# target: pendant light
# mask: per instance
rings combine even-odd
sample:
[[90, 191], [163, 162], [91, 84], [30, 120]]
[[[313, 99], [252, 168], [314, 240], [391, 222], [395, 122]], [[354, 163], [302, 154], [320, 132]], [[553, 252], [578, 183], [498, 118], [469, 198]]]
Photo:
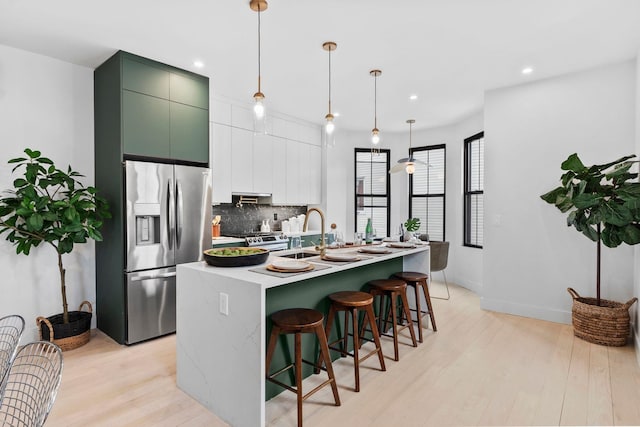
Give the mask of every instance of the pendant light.
[[268, 5], [266, 0], [251, 0], [250, 4], [250, 8], [258, 13], [258, 91], [253, 95], [254, 101], [253, 109], [254, 123], [254, 133], [266, 133], [266, 127], [265, 123], [266, 119], [264, 100], [265, 96], [261, 91], [261, 12], [267, 9]]
[[413, 157], [411, 153], [412, 141], [412, 126], [415, 122], [415, 119], [410, 119], [405, 122], [409, 124], [409, 157], [400, 159], [396, 162], [398, 163], [392, 167], [389, 172], [394, 173], [402, 171], [404, 169], [406, 173], [410, 175], [414, 173], [416, 164], [426, 165], [426, 163], [422, 161], [418, 160]]
[[325, 117], [326, 122], [324, 127], [325, 133], [326, 144], [332, 146], [335, 144], [334, 132], [335, 128], [334, 117], [331, 110], [331, 52], [337, 50], [337, 43], [330, 41], [323, 43], [322, 48], [328, 52], [328, 113]]
[[374, 146], [378, 144], [380, 141], [379, 129], [377, 127], [377, 77], [381, 75], [382, 71], [376, 69], [370, 71], [370, 75], [374, 77], [374, 127], [372, 131], [371, 141]]

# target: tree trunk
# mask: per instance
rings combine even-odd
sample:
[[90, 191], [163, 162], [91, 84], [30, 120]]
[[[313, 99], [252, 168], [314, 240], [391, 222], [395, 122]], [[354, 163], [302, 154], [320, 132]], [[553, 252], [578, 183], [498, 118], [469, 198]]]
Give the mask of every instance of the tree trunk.
[[64, 324], [69, 323], [68, 307], [66, 293], [66, 287], [65, 274], [66, 272], [63, 266], [62, 259], [62, 254], [58, 253], [58, 265], [60, 274], [61, 290], [62, 299], [63, 305], [63, 320]]
[[601, 233], [601, 225], [602, 224], [598, 223], [597, 228], [598, 237], [597, 244], [597, 278], [596, 285], [597, 295], [596, 297], [597, 301], [597, 305], [600, 306], [600, 301], [601, 267], [601, 237], [600, 239]]

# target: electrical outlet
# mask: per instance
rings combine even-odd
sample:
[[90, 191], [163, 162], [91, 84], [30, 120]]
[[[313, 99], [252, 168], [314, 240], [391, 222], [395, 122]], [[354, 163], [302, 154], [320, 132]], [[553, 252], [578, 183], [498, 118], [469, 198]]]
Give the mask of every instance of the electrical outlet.
[[221, 314], [225, 315], [229, 315], [229, 295], [225, 293], [221, 292], [219, 295], [219, 310]]
[[278, 214], [276, 213], [274, 213], [273, 216], [274, 221], [277, 221], [278, 219]]

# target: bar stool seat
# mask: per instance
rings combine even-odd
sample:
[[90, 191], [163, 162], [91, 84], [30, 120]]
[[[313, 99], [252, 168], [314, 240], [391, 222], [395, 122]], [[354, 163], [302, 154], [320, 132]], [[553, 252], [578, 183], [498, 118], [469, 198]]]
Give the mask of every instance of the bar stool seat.
[[[407, 287], [407, 283], [402, 280], [396, 279], [380, 279], [367, 282], [369, 287], [369, 291], [374, 297], [379, 296], [378, 328], [381, 335], [394, 337], [394, 360], [399, 361], [398, 340], [398, 336], [399, 332], [406, 328], [409, 328], [413, 347], [417, 347], [417, 343], [408, 304], [406, 293]], [[387, 310], [387, 314], [384, 318], [384, 327], [382, 323], [383, 315], [383, 301], [386, 296], [390, 301], [390, 310]], [[391, 314], [393, 334], [387, 334], [386, 332], [389, 315]], [[398, 307], [397, 303], [399, 297], [401, 301], [402, 314], [398, 320], [397, 316]], [[406, 318], [407, 324], [398, 328], [399, 321], [402, 322], [402, 318]]]
[[[399, 272], [394, 274], [395, 277], [406, 282], [408, 286], [412, 286], [415, 292], [416, 306], [416, 310], [411, 309], [411, 311], [416, 311], [419, 336], [419, 342], [423, 343], [422, 320], [422, 314], [429, 314], [432, 327], [434, 332], [437, 331], [437, 328], [433, 311], [431, 299], [427, 283], [428, 275], [420, 272], [415, 272], [407, 271], [405, 272]], [[421, 310], [421, 305], [419, 291], [420, 286], [422, 288], [427, 305], [427, 311]]]
[[[340, 291], [342, 292], [331, 293], [328, 297], [331, 302], [330, 308], [325, 329], [325, 336], [330, 336], [334, 320], [338, 316], [340, 311], [344, 311], [345, 313], [343, 336], [328, 344], [329, 349], [338, 352], [343, 356], [350, 356], [354, 358], [355, 383], [355, 391], [359, 393], [360, 389], [359, 367], [360, 363], [373, 355], [377, 354], [382, 372], [386, 370], [378, 330], [373, 309], [373, 303], [374, 299], [372, 295], [368, 293], [356, 291]], [[375, 349], [360, 358], [359, 352], [363, 340], [370, 341], [375, 343]], [[364, 338], [364, 327], [368, 322], [372, 335], [372, 339]], [[364, 311], [365, 315], [362, 323], [362, 327], [358, 327], [358, 310]], [[350, 335], [353, 340], [353, 355], [348, 351], [348, 338]], [[352, 333], [349, 333], [349, 317], [351, 317]], [[334, 345], [338, 343], [342, 345], [339, 347]], [[320, 359], [317, 365], [321, 365]]]
[[[268, 346], [266, 358], [266, 379], [297, 394], [298, 427], [302, 427], [302, 402], [323, 387], [330, 384], [332, 388], [336, 407], [341, 405], [332, 366], [326, 337], [323, 327], [324, 318], [321, 312], [312, 309], [300, 308], [280, 310], [272, 314], [271, 318], [273, 325]], [[301, 337], [302, 333], [314, 333], [317, 337], [320, 348], [320, 359], [324, 361], [328, 375], [328, 379], [306, 394], [302, 394], [302, 362], [318, 368], [315, 363], [302, 359]], [[295, 362], [271, 374], [269, 372], [272, 359], [278, 339], [279, 334], [291, 334], [295, 334]], [[295, 387], [290, 386], [274, 378], [292, 367], [295, 372]]]

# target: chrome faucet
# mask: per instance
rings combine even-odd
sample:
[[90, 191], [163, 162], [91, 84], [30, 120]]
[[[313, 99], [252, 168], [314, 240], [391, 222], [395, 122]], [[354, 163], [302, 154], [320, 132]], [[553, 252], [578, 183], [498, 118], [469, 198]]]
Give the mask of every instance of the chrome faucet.
[[306, 214], [303, 226], [303, 232], [306, 232], [308, 227], [309, 214], [313, 211], [317, 211], [321, 218], [321, 243], [319, 246], [315, 245], [315, 249], [319, 251], [322, 258], [324, 256], [326, 251], [325, 238], [325, 217], [323, 212], [318, 208], [309, 208]]

